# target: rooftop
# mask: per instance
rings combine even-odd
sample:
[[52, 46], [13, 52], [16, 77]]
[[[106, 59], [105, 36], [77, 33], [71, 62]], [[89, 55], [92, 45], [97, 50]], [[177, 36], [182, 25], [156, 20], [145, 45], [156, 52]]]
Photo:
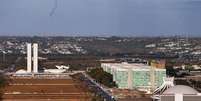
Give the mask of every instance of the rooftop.
[[168, 89], [164, 92], [163, 91], [163, 95], [176, 94], [176, 93], [190, 95], [198, 94], [199, 92], [193, 88], [188, 86], [182, 85], [178, 85], [174, 86]]
[[[104, 63], [101, 65], [107, 66], [111, 68], [117, 68], [122, 70], [129, 69], [138, 70], [138, 69], [142, 70], [145, 69], [146, 70], [151, 68], [152, 67], [146, 64], [136, 63]], [[163, 69], [157, 68], [156, 70], [160, 71], [163, 70], [162, 71], [166, 69]]]

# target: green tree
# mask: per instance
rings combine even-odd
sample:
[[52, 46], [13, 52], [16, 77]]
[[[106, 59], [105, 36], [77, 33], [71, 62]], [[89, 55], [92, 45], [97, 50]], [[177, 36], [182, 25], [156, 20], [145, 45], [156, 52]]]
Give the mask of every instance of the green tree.
[[112, 74], [106, 72], [101, 68], [94, 68], [96, 69], [92, 69], [88, 72], [87, 73], [98, 82], [108, 87], [117, 87], [116, 83], [113, 81], [113, 77]]

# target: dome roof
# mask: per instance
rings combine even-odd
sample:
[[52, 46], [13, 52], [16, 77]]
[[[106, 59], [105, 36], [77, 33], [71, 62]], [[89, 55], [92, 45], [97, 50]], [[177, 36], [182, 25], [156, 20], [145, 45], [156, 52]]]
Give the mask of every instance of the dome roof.
[[178, 93], [185, 94], [195, 94], [200, 93], [193, 88], [188, 86], [182, 85], [177, 85], [175, 86], [174, 86], [170, 88], [163, 92], [163, 94], [174, 94]]
[[23, 69], [21, 69], [15, 72], [18, 74], [28, 73], [27, 72], [27, 71]]

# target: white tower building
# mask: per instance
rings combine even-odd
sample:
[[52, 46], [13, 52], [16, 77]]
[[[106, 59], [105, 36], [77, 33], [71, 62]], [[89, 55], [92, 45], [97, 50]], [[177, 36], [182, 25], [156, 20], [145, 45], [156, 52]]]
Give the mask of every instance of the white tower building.
[[[34, 73], [38, 73], [38, 45], [39, 44], [35, 43], [33, 45], [33, 48], [31, 43], [28, 43], [27, 46], [27, 72], [29, 73], [33, 72]], [[32, 54], [32, 47], [33, 49], [33, 57]], [[32, 66], [32, 60], [33, 62], [33, 69]]]
[[32, 69], [32, 58], [31, 60], [32, 56], [32, 48], [30, 43], [28, 43], [27, 46], [27, 72], [30, 73], [31, 73]]
[[33, 71], [34, 73], [38, 73], [38, 44], [34, 43], [33, 46]]

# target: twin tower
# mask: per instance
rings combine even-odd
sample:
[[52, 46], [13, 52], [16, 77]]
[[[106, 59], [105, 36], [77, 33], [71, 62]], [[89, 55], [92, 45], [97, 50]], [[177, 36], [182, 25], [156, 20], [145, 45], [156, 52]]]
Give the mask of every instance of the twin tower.
[[30, 73], [38, 73], [38, 45], [39, 44], [35, 43], [33, 45], [30, 43], [28, 43], [27, 46], [27, 72]]

